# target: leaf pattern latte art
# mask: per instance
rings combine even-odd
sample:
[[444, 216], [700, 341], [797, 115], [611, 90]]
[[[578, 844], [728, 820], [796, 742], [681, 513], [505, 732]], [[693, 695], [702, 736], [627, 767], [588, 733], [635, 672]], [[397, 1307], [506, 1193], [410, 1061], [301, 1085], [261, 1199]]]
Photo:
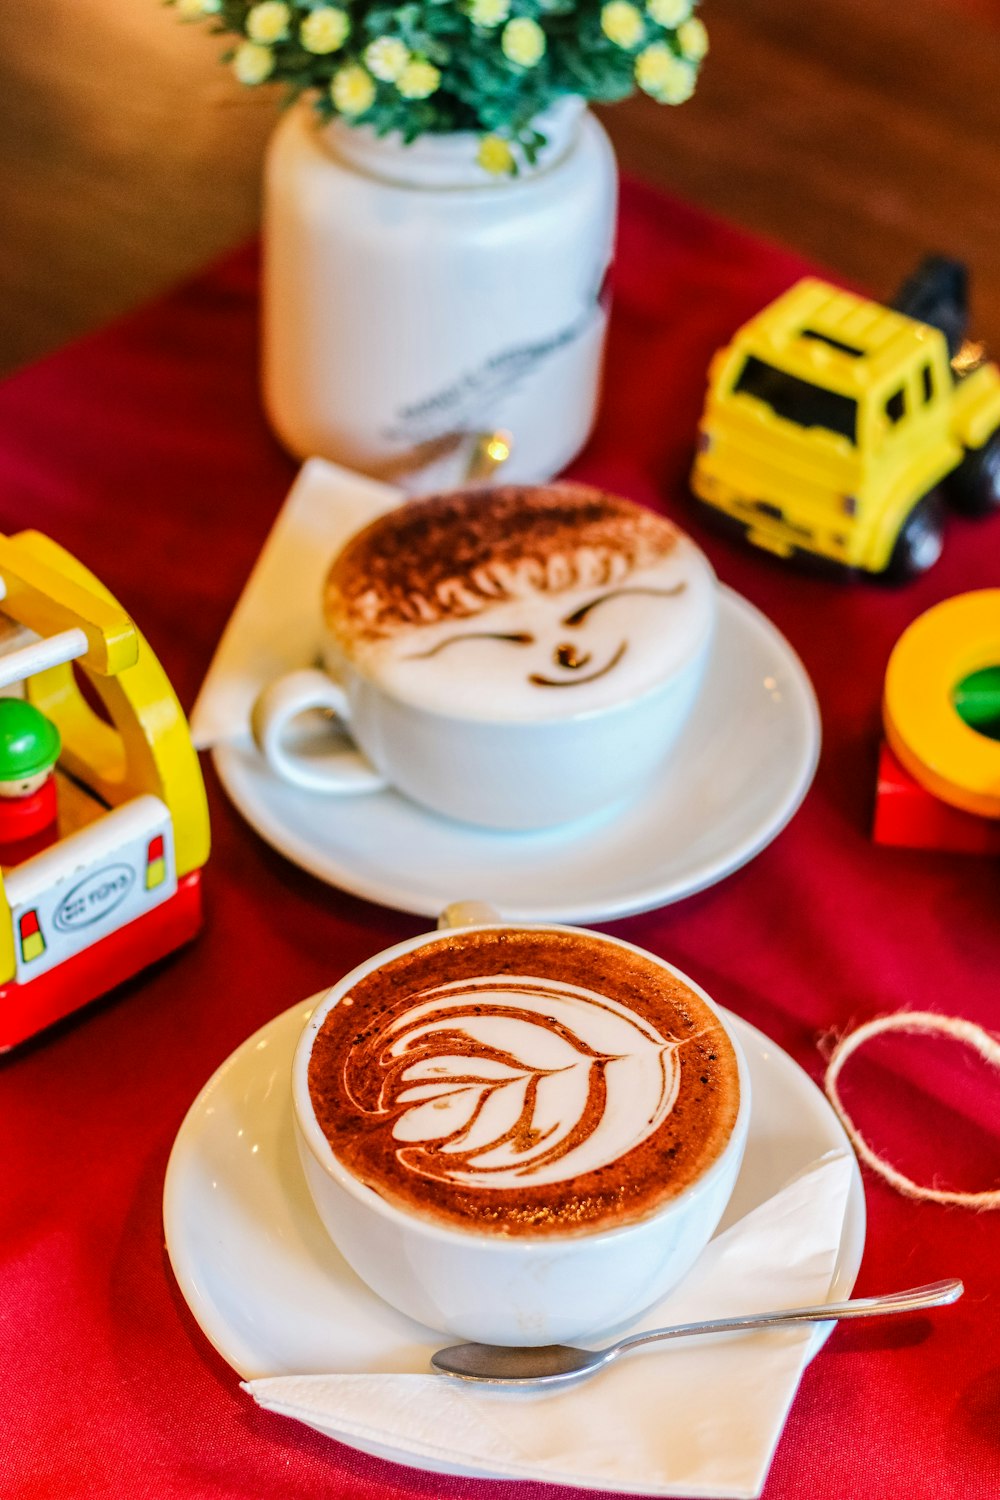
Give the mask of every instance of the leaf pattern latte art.
[[[410, 995], [396, 1004], [385, 1023], [352, 1049], [349, 1070], [382, 1075], [375, 1114], [389, 1123], [399, 1165], [422, 1176], [467, 1187], [506, 1189], [567, 1181], [619, 1159], [654, 1133], [673, 1109], [679, 1087], [678, 1040], [666, 1037], [624, 1005], [584, 988], [549, 979], [504, 975], [451, 982]], [[352, 1092], [358, 1110], [365, 1108]]]

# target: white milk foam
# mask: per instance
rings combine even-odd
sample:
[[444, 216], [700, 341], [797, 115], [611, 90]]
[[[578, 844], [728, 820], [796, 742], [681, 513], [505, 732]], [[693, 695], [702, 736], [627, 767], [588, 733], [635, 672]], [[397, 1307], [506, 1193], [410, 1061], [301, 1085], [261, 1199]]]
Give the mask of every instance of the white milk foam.
[[[504, 1189], [569, 1181], [615, 1161], [653, 1135], [673, 1109], [679, 1087], [678, 1040], [665, 1037], [633, 1011], [601, 994], [551, 979], [506, 975], [451, 982], [414, 996], [412, 1006], [378, 1039], [388, 1076], [379, 1108], [399, 1113], [393, 1128], [400, 1165], [421, 1174], [468, 1187]], [[409, 1054], [415, 1057], [410, 1066], [398, 1067]]]
[[392, 696], [442, 714], [482, 720], [540, 721], [598, 711], [632, 699], [665, 682], [699, 653], [710, 635], [715, 616], [716, 584], [710, 565], [697, 547], [682, 535], [667, 556], [650, 566], [619, 570], [621, 576], [602, 583], [539, 592], [525, 578], [515, 598], [493, 603], [478, 602], [474, 613], [433, 623], [401, 626], [387, 637], [357, 644], [356, 658], [362, 669]]

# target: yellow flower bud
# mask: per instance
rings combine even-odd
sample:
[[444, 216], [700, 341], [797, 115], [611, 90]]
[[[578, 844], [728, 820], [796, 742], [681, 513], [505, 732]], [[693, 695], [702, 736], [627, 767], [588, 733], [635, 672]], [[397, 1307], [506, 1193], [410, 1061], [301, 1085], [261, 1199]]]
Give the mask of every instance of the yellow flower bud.
[[516, 18], [505, 25], [501, 39], [501, 47], [504, 54], [509, 60], [522, 67], [533, 67], [540, 61], [546, 50], [546, 38], [544, 32], [537, 22], [530, 18]]
[[647, 0], [646, 8], [648, 13], [657, 24], [665, 28], [672, 29], [677, 27], [691, 15], [692, 7], [691, 0]]
[[372, 74], [381, 81], [393, 83], [399, 80], [411, 59], [410, 51], [398, 37], [378, 37], [367, 46], [364, 56], [366, 65]]
[[665, 42], [656, 42], [645, 48], [636, 58], [635, 69], [636, 80], [642, 90], [661, 103], [679, 104], [690, 98], [694, 90], [696, 73], [691, 64], [677, 57]]
[[346, 116], [355, 117], [362, 115], [370, 108], [376, 97], [375, 84], [370, 74], [359, 64], [349, 64], [339, 69], [334, 75], [330, 87], [331, 98], [338, 112]]
[[494, 28], [507, 20], [510, 10], [510, 0], [471, 0], [468, 13], [470, 18], [475, 25], [485, 28]]
[[610, 0], [601, 9], [601, 28], [605, 35], [618, 46], [626, 50], [630, 50], [638, 46], [645, 37], [645, 23], [642, 15], [638, 8], [628, 0]]
[[404, 98], [415, 100], [424, 99], [436, 92], [440, 85], [441, 77], [439, 69], [425, 60], [413, 59], [403, 68], [396, 85], [399, 92]]
[[305, 50], [318, 55], [326, 55], [341, 49], [350, 32], [350, 21], [347, 12], [339, 6], [322, 6], [310, 12], [302, 22], [299, 32], [300, 42]]
[[480, 166], [493, 175], [513, 175], [516, 169], [516, 165], [513, 153], [507, 141], [497, 135], [488, 135], [481, 139], [477, 155], [477, 160]]
[[235, 75], [240, 82], [246, 85], [255, 85], [263, 82], [272, 74], [275, 64], [274, 54], [270, 48], [248, 41], [240, 44], [234, 55], [232, 64]]
[[246, 17], [246, 33], [250, 40], [261, 45], [270, 45], [287, 38], [291, 14], [290, 7], [281, 0], [263, 0], [263, 2], [252, 7]]
[[182, 20], [200, 20], [206, 15], [206, 7], [203, 0], [176, 0], [177, 10]]
[[702, 21], [696, 17], [692, 17], [680, 25], [676, 34], [683, 56], [695, 63], [700, 62], [708, 52], [709, 42], [708, 33]]

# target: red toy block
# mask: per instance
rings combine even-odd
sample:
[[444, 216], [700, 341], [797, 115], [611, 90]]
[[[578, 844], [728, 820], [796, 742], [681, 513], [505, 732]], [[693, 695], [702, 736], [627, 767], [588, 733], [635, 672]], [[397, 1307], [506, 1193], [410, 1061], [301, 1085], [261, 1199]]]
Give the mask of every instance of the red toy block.
[[929, 849], [951, 852], [1000, 855], [1000, 819], [991, 819], [958, 809], [935, 797], [915, 780], [900, 764], [887, 744], [883, 742], [880, 750], [873, 831], [873, 841], [885, 845]]

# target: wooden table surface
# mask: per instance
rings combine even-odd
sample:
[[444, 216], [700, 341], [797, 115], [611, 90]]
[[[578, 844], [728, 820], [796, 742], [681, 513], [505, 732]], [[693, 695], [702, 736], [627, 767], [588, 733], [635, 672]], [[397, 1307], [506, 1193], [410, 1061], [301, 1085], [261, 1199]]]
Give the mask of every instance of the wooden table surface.
[[[994, 249], [1000, 165], [1000, 0], [704, 0], [713, 47], [694, 101], [675, 109], [638, 99], [604, 112], [623, 167], [757, 232], [794, 247], [879, 294], [888, 295], [921, 253], [933, 248], [964, 257], [973, 271], [973, 331], [1000, 346], [1000, 257]], [[260, 157], [277, 108], [273, 91], [241, 89], [217, 62], [222, 43], [199, 25], [186, 25], [156, 0], [33, 0], [5, 8], [0, 68], [0, 374], [16, 368], [144, 299], [250, 234], [257, 222]]]

